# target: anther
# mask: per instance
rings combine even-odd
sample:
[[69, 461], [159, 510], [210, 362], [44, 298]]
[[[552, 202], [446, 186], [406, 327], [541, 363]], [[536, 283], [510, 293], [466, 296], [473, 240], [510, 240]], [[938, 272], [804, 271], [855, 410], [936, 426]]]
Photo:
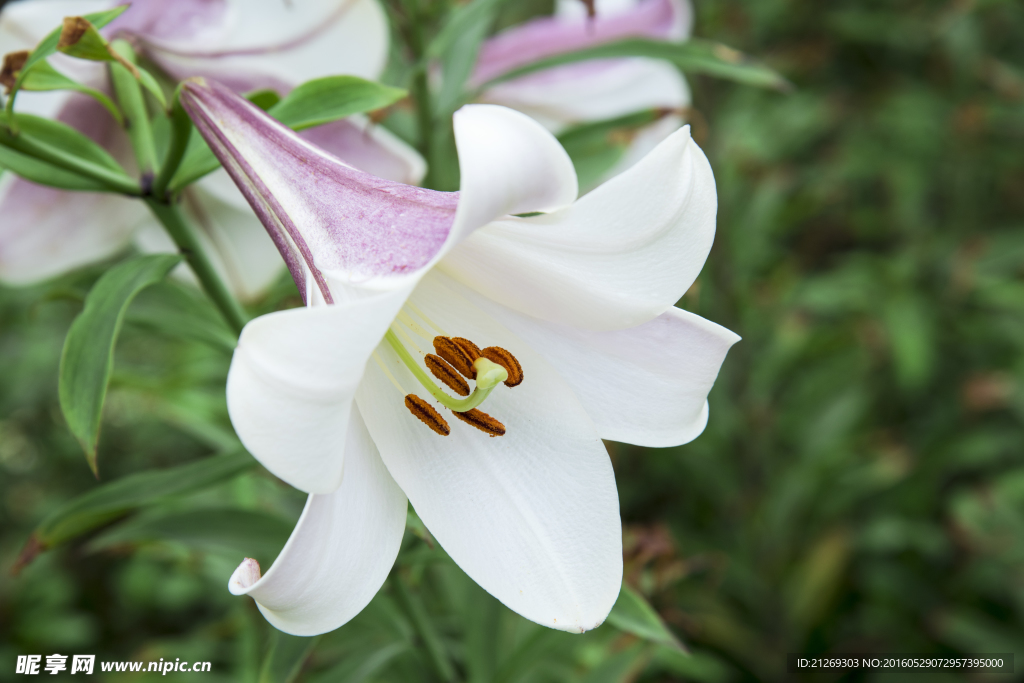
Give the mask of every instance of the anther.
[[464, 351], [470, 359], [472, 361], [474, 361], [482, 355], [480, 348], [473, 341], [459, 337], [450, 337], [450, 339]]
[[453, 367], [466, 378], [471, 379], [475, 378], [475, 371], [473, 367], [474, 358], [471, 358], [467, 352], [451, 338], [443, 336], [438, 336], [433, 339], [433, 345], [436, 353]]
[[470, 392], [469, 384], [457, 373], [455, 369], [444, 360], [438, 356], [433, 354], [427, 354], [424, 359], [424, 363], [434, 376], [460, 396], [468, 396]]
[[486, 433], [492, 437], [505, 435], [506, 430], [505, 426], [500, 422], [494, 418], [478, 409], [473, 409], [465, 412], [459, 412], [453, 411], [454, 415], [461, 420]]
[[508, 351], [500, 347], [491, 346], [486, 348], [481, 351], [481, 356], [505, 368], [508, 374], [508, 379], [503, 383], [509, 387], [514, 387], [519, 385], [524, 380], [524, 374], [521, 366], [518, 360]]
[[445, 436], [450, 435], [450, 428], [448, 424], [434, 408], [423, 399], [413, 394], [409, 394], [405, 396], [405, 404], [411, 413], [425, 424], [432, 430], [438, 434]]

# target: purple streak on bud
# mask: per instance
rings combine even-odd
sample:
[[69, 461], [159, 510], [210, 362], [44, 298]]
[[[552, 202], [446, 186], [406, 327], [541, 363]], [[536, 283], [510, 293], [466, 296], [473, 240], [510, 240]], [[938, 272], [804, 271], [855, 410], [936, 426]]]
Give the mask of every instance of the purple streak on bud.
[[306, 292], [306, 272], [311, 273], [326, 302], [334, 302], [327, 279], [358, 285], [372, 280], [379, 284], [388, 278], [410, 274], [426, 265], [442, 246], [453, 224], [459, 193], [441, 193], [385, 180], [355, 169], [308, 142], [223, 85], [203, 79], [189, 79], [182, 90], [182, 102], [199, 131], [247, 199], [282, 254], [301, 292]]

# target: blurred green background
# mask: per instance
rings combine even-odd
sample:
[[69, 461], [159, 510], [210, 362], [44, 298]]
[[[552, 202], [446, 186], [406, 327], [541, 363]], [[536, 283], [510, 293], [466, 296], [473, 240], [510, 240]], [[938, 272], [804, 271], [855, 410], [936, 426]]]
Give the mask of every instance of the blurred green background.
[[[740, 681], [839, 680], [839, 675], [803, 678], [785, 672], [786, 653], [865, 652], [945, 653], [1015, 652], [1024, 669], [1024, 43], [1024, 3], [1008, 0], [702, 0], [695, 32], [762, 58], [796, 84], [787, 95], [694, 76], [693, 133], [712, 161], [719, 192], [718, 234], [708, 265], [680, 305], [735, 330], [745, 339], [731, 351], [712, 394], [710, 423], [703, 437], [681, 448], [654, 450], [611, 444], [626, 528], [626, 577], [693, 653], [646, 641], [612, 624], [576, 637], [539, 628], [513, 615], [474, 585], [412, 523], [396, 570], [376, 600], [352, 623], [315, 641], [274, 635], [249, 600], [229, 596], [225, 581], [243, 554], [255, 555], [266, 569], [300, 511], [304, 499], [259, 469], [187, 497], [178, 496], [42, 554], [16, 577], [7, 574], [34, 527], [68, 500], [97, 486], [57, 406], [57, 368], [64, 335], [100, 267], [40, 287], [0, 291], [0, 570], [0, 679], [12, 678], [16, 654], [95, 653], [99, 659], [210, 659], [214, 670], [194, 680], [411, 681]], [[188, 291], [166, 284], [144, 293], [133, 307], [121, 342], [101, 441], [100, 470], [104, 482], [147, 469], [177, 466], [233, 447], [222, 396], [229, 351], [188, 337], [161, 315]], [[919, 680], [1018, 680], [1024, 675], [927, 674]], [[294, 304], [290, 283], [283, 283], [261, 308]], [[900, 681], [910, 674], [857, 672], [843, 680]], [[518, 14], [542, 10], [544, 3], [523, 3]], [[623, 134], [608, 134], [608, 148], [622, 144]]]

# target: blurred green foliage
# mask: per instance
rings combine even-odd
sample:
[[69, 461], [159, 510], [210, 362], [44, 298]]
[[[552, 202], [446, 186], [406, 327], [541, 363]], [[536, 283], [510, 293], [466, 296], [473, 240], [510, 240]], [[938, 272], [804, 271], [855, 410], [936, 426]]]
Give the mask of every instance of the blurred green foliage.
[[[273, 633], [249, 600], [229, 596], [225, 582], [244, 551], [268, 566], [303, 505], [303, 497], [258, 469], [205, 490], [163, 500], [140, 514], [42, 554], [17, 577], [6, 576], [34, 527], [72, 498], [97, 486], [58, 409], [57, 369], [64, 336], [101, 267], [30, 289], [0, 291], [0, 569], [0, 677], [7, 677], [17, 653], [96, 653], [99, 659], [210, 659], [214, 673], [193, 676], [202, 681], [587, 681], [783, 681], [786, 653], [853, 652], [971, 653], [1024, 651], [1024, 47], [1024, 5], [1008, 0], [833, 0], [706, 0], [698, 3], [697, 35], [726, 43], [764, 60], [794, 83], [796, 91], [783, 95], [696, 76], [689, 119], [716, 172], [720, 204], [717, 242], [701, 278], [679, 305], [738, 331], [745, 339], [732, 350], [713, 393], [708, 431], [692, 444], [659, 452], [611, 444], [626, 531], [626, 576], [693, 653], [639, 639], [624, 629], [629, 613], [582, 637], [542, 629], [512, 614], [465, 577], [413, 519], [397, 566], [382, 592], [355, 621], [314, 641]], [[174, 467], [238, 447], [226, 418], [222, 388], [230, 352], [216, 335], [195, 339], [161, 320], [188, 291], [170, 283], [143, 292], [128, 313], [99, 439], [104, 483], [151, 468]], [[283, 282], [260, 306], [267, 311], [296, 303], [291, 283]], [[544, 3], [510, 3], [498, 20], [507, 25]], [[862, 671], [846, 680], [901, 680]], [[624, 137], [615, 129], [606, 136], [610, 154]], [[928, 680], [961, 680], [963, 675], [926, 675]]]

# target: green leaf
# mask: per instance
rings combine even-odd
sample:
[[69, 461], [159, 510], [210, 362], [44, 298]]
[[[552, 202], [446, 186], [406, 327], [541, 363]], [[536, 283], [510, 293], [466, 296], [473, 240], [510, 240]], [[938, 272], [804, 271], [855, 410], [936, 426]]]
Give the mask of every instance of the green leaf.
[[474, 0], [468, 4], [455, 10], [443, 29], [427, 48], [427, 56], [440, 58], [442, 65], [442, 83], [437, 98], [436, 109], [441, 118], [446, 118], [461, 104], [463, 87], [476, 63], [480, 46], [487, 35], [498, 11], [507, 0]]
[[0, 144], [0, 168], [4, 168], [25, 179], [38, 184], [63, 189], [77, 191], [110, 192], [110, 188], [90, 178], [66, 170]]
[[168, 104], [163, 90], [153, 75], [145, 69], [136, 65], [139, 81], [143, 88], [145, 89], [158, 101], [162, 108], [167, 109]]
[[454, 10], [443, 28], [427, 47], [426, 56], [433, 59], [439, 58], [451, 49], [454, 44], [466, 33], [474, 30], [481, 24], [489, 24], [497, 11], [507, 0], [475, 0]]
[[34, 531], [33, 537], [41, 549], [47, 549], [75, 538], [128, 514], [137, 509], [164, 501], [174, 496], [190, 494], [230, 479], [255, 466], [256, 462], [247, 452], [241, 450], [207, 458], [173, 468], [137, 473], [100, 486], [72, 500], [45, 519]]
[[[7, 105], [8, 113], [12, 112], [17, 92], [21, 89], [24, 78], [36, 63], [49, 57], [55, 53], [63, 27], [57, 27], [46, 36], [34, 49], [23, 66], [20, 74], [11, 90]], [[95, 28], [102, 28], [111, 22], [128, 9], [129, 5], [125, 4], [105, 11], [83, 15], [83, 18], [90, 22]]]
[[304, 664], [315, 648], [321, 636], [311, 637], [302, 637], [290, 635], [276, 630], [271, 634], [271, 643], [261, 667], [258, 683], [292, 683], [301, 671]]
[[297, 131], [342, 119], [352, 115], [387, 107], [405, 97], [406, 91], [351, 76], [330, 76], [304, 82], [267, 112], [275, 118]]
[[679, 640], [668, 628], [657, 613], [641, 595], [624, 583], [620, 594], [607, 619], [608, 623], [620, 630], [627, 632], [654, 643], [685, 651], [685, 647]]
[[266, 567], [272, 562], [286, 542], [294, 527], [294, 523], [275, 514], [259, 511], [226, 508], [222, 509], [192, 509], [181, 511], [152, 511], [126, 521], [106, 531], [89, 543], [88, 550], [96, 551], [118, 546], [159, 541], [173, 541], [204, 552], [253, 557]]
[[479, 90], [484, 90], [499, 83], [553, 67], [586, 60], [631, 57], [645, 57], [669, 61], [685, 72], [706, 74], [750, 85], [786, 91], [792, 89], [792, 85], [778, 73], [735, 50], [717, 42], [699, 39], [693, 39], [680, 43], [667, 42], [638, 38], [632, 38], [568, 53], [555, 55], [507, 72], [484, 84]]
[[137, 183], [131, 179], [120, 165], [99, 145], [83, 134], [61, 122], [26, 114], [15, 114], [13, 120], [20, 132], [14, 135], [8, 128], [0, 125], [0, 146], [64, 170], [65, 174], [76, 175], [102, 185], [104, 190], [138, 195], [139, 191]]
[[48, 61], [43, 60], [36, 63], [32, 69], [27, 73], [21, 88], [27, 91], [39, 91], [72, 90], [91, 96], [107, 109], [120, 125], [124, 125], [124, 117], [113, 101], [105, 94], [100, 91], [77, 82], [56, 70]]
[[369, 647], [360, 649], [345, 656], [338, 664], [310, 680], [310, 683], [363, 683], [374, 680], [376, 675], [382, 672], [398, 657], [413, 651], [413, 647], [406, 641], [397, 641], [378, 647]]
[[237, 337], [227, 325], [223, 317], [206, 297], [202, 296], [194, 287], [188, 287], [172, 281], [165, 281], [154, 285], [140, 296], [126, 318], [128, 322], [173, 338], [195, 340], [229, 353], [237, 346]]
[[85, 451], [90, 468], [97, 474], [97, 447], [103, 406], [113, 365], [113, 355], [118, 334], [128, 306], [140, 290], [163, 279], [172, 268], [183, 259], [178, 255], [153, 255], [138, 257], [122, 263], [105, 273], [97, 282], [86, 298], [84, 309], [74, 321], [66, 337], [60, 364], [59, 396], [61, 408], [69, 427]]

